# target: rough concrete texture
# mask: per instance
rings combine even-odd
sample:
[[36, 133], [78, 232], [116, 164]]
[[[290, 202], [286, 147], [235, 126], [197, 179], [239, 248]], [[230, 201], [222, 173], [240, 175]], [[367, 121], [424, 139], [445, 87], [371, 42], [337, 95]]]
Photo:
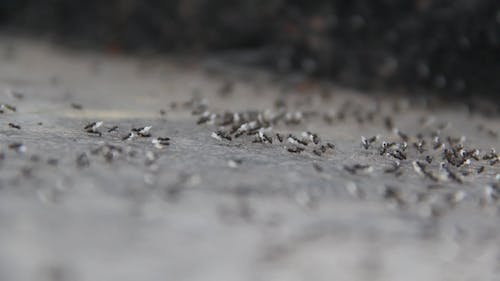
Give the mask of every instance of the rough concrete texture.
[[[283, 80], [261, 70], [244, 69], [214, 60], [161, 58], [131, 58], [63, 50], [46, 44], [2, 37], [0, 72], [1, 103], [16, 106], [15, 113], [4, 106], [0, 121], [1, 164], [0, 171], [0, 280], [374, 280], [500, 280], [499, 198], [498, 177], [500, 166], [493, 159], [481, 160], [491, 148], [500, 148], [498, 120], [469, 114], [464, 107], [428, 106], [425, 101], [401, 96], [368, 95], [329, 85], [320, 87], [290, 78]], [[197, 125], [200, 115], [191, 114], [200, 108], [215, 113], [255, 110], [266, 116], [276, 112], [285, 112], [284, 120], [297, 112], [303, 113], [299, 124], [275, 123], [272, 128], [273, 143], [255, 143], [256, 136], [244, 136], [229, 141], [210, 137], [219, 128], [211, 123]], [[433, 149], [431, 134], [438, 132], [442, 139], [465, 136], [464, 148], [480, 148], [479, 158], [452, 170], [452, 174], [442, 167], [442, 148]], [[397, 159], [378, 153], [383, 141], [401, 143], [402, 139], [383, 123], [385, 116], [391, 116], [395, 127], [409, 136], [405, 160], [400, 160], [400, 175], [388, 172]], [[301, 135], [305, 131], [317, 133], [322, 143], [304, 146], [278, 141], [274, 133]], [[151, 136], [122, 140], [133, 127], [152, 126]], [[415, 168], [416, 163], [424, 163], [427, 155], [433, 156], [430, 177]], [[83, 127], [95, 121], [103, 121], [99, 135], [86, 132]], [[419, 132], [428, 140], [424, 152], [420, 154], [414, 146]], [[150, 142], [157, 137], [170, 137], [170, 144], [158, 149]], [[318, 156], [312, 151], [328, 141], [336, 146]], [[361, 136], [370, 137], [375, 135], [380, 137], [365, 150], [361, 145]], [[371, 166], [351, 173], [346, 169], [356, 164]], [[289, 153], [287, 148], [304, 147], [303, 153]]]

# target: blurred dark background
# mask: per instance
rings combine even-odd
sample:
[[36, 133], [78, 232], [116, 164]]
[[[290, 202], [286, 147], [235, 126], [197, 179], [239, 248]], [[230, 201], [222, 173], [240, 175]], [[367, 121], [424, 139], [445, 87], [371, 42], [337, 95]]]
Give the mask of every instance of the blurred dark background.
[[365, 89], [389, 88], [399, 90], [438, 93], [446, 95], [480, 95], [496, 97], [500, 91], [500, 0], [334, 0], [322, 1], [248, 0], [106, 0], [0, 0], [0, 29], [7, 32], [47, 37], [72, 46], [97, 48], [112, 52], [141, 52], [145, 51], [210, 53], [231, 50], [253, 50], [252, 63], [269, 67], [282, 73], [301, 72], [308, 75], [332, 78], [339, 83]]

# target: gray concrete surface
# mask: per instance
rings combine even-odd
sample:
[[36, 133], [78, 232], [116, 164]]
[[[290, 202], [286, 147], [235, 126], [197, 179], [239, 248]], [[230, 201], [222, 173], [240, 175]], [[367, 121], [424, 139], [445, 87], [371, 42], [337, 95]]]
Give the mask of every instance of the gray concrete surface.
[[[457, 170], [470, 173], [458, 184], [439, 168], [441, 151], [430, 148], [420, 155], [412, 145], [419, 131], [427, 135], [439, 129], [441, 136], [466, 137], [464, 147], [479, 148], [481, 157], [492, 148], [500, 148], [498, 119], [468, 114], [464, 106], [427, 108], [424, 101], [407, 97], [359, 93], [328, 84], [329, 97], [317, 84], [308, 84], [294, 76], [280, 79], [264, 71], [234, 66], [215, 59], [108, 56], [89, 52], [65, 50], [45, 43], [7, 37], [0, 38], [0, 103], [14, 105], [17, 112], [6, 110], [0, 117], [0, 150], [4, 156], [0, 168], [0, 280], [448, 280], [500, 280], [500, 229], [498, 195], [492, 187], [498, 180], [500, 165], [478, 160]], [[284, 134], [310, 131], [319, 134], [322, 143], [331, 142], [337, 147], [319, 156], [314, 155], [312, 143], [300, 154], [289, 153], [286, 148], [292, 146], [274, 139], [273, 144], [253, 142], [254, 135], [226, 141], [210, 137], [218, 126], [211, 124], [196, 125], [199, 116], [191, 115], [193, 107], [186, 104], [193, 96], [207, 101], [209, 113], [244, 111], [278, 112], [274, 105], [277, 98], [285, 101], [287, 112], [302, 112], [304, 117], [299, 125], [275, 124], [271, 131]], [[380, 155], [378, 148], [382, 141], [401, 142], [400, 137], [384, 127], [383, 116], [392, 116], [395, 126], [409, 135], [408, 159], [401, 161], [400, 177], [385, 172], [395, 161], [394, 157]], [[158, 150], [148, 138], [122, 139], [133, 127], [152, 126], [151, 137], [171, 137], [170, 145]], [[412, 162], [423, 161], [425, 155], [434, 155], [432, 169], [440, 178], [437, 183], [417, 173]], [[371, 165], [372, 173], [350, 174], [344, 167], [356, 164]], [[101, 137], [85, 132], [84, 125], [102, 120]], [[360, 144], [361, 136], [369, 137], [379, 134], [379, 140], [366, 150]], [[324, 115], [333, 116], [345, 110], [346, 120], [323, 121]], [[119, 147], [107, 161], [105, 143]], [[13, 143], [23, 143], [26, 152], [8, 148]], [[219, 90], [230, 81], [234, 89], [223, 93]], [[77, 158], [83, 153], [88, 157], [88, 166]], [[394, 197], [387, 193], [388, 187], [397, 191]], [[20, 125], [21, 129], [9, 127], [8, 122]], [[106, 132], [112, 126], [119, 126], [115, 132]], [[480, 166], [486, 167], [482, 174], [476, 172]]]

